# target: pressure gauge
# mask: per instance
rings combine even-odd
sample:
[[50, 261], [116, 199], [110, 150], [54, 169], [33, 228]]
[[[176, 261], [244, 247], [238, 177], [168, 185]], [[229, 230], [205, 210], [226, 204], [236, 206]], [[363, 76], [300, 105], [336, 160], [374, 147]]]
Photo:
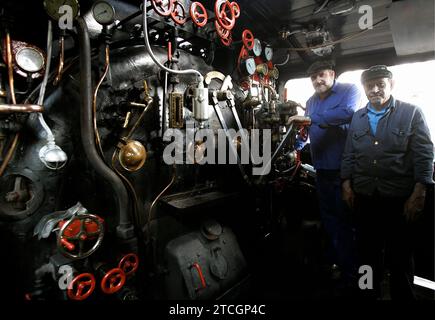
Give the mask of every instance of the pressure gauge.
[[43, 3], [45, 9], [47, 13], [51, 18], [55, 20], [59, 20], [61, 16], [62, 16], [66, 13], [63, 11], [59, 12], [60, 7], [65, 6], [70, 6], [72, 10], [73, 17], [71, 18], [76, 18], [79, 12], [79, 4], [77, 0], [44, 0]]
[[273, 49], [271, 47], [267, 46], [266, 48], [265, 46], [264, 52], [264, 56], [267, 61], [271, 61], [273, 57]]
[[15, 56], [15, 60], [18, 67], [23, 71], [29, 73], [33, 73], [38, 72], [43, 69], [45, 61], [43, 53], [39, 51], [33, 47], [22, 47], [16, 52]]
[[242, 72], [246, 75], [253, 75], [256, 71], [256, 64], [254, 58], [249, 58], [247, 59], [242, 61], [241, 66]]
[[258, 57], [259, 56], [260, 56], [262, 52], [262, 48], [260, 40], [256, 39], [254, 41], [254, 46], [252, 50], [253, 50], [254, 55]]
[[94, 18], [99, 24], [104, 25], [109, 25], [113, 23], [115, 19], [115, 11], [112, 5], [105, 1], [98, 1], [93, 5], [92, 9], [92, 13]]
[[272, 68], [274, 69], [269, 70], [269, 73], [268, 74], [270, 78], [277, 80], [279, 77], [279, 71], [277, 67]]

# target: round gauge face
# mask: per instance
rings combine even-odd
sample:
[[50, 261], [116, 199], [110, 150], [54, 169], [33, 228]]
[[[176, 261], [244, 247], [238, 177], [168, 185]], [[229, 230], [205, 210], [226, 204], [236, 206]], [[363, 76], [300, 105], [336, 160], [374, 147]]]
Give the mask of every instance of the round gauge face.
[[73, 18], [76, 18], [79, 12], [79, 4], [77, 0], [44, 0], [43, 3], [45, 9], [47, 13], [51, 18], [55, 20], [59, 20], [61, 16], [65, 14], [64, 10], [59, 13], [60, 6], [61, 7], [65, 5], [70, 6], [72, 9], [73, 14]]
[[265, 57], [267, 61], [271, 61], [273, 57], [273, 49], [270, 47], [265, 47], [264, 52]]
[[251, 75], [255, 74], [256, 70], [256, 64], [254, 58], [249, 58], [244, 61], [246, 70], [249, 75]]
[[115, 18], [115, 11], [112, 5], [105, 1], [98, 1], [93, 5], [92, 12], [94, 19], [99, 23], [103, 25], [108, 25], [114, 22]]
[[262, 52], [262, 48], [260, 40], [256, 39], [255, 38], [254, 43], [253, 52], [255, 56], [260, 56]]
[[33, 73], [38, 72], [43, 69], [45, 63], [43, 54], [34, 48], [30, 47], [25, 47], [20, 49], [15, 55], [15, 60], [18, 67], [22, 70], [29, 73]]
[[278, 79], [280, 74], [279, 75], [279, 71], [277, 67], [274, 67], [272, 70], [272, 75], [273, 79], [277, 80]]

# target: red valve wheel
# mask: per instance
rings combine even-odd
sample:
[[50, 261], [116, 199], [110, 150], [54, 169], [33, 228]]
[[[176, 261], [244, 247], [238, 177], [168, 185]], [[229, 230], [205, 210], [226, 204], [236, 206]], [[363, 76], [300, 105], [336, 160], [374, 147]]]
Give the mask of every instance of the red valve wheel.
[[244, 45], [248, 50], [252, 50], [254, 46], [254, 41], [255, 39], [252, 32], [248, 29], [245, 29], [242, 34], [242, 40]]
[[239, 18], [240, 16], [240, 7], [237, 2], [235, 2], [235, 1], [231, 3], [231, 5], [233, 8], [235, 14], [235, 18]]
[[221, 37], [220, 39], [223, 45], [226, 46], [230, 46], [232, 43], [232, 35], [231, 32], [227, 38]]
[[175, 0], [151, 0], [152, 5], [155, 11], [160, 15], [166, 17], [170, 15], [174, 9], [174, 4]]
[[215, 12], [216, 20], [219, 24], [222, 27], [227, 30], [231, 30], [234, 27], [236, 18], [235, 17], [235, 16], [234, 8], [229, 1], [225, 0], [217, 0], [215, 4]]
[[228, 38], [230, 34], [230, 31], [223, 28], [219, 25], [217, 21], [214, 22], [216, 30], [216, 31], [219, 37], [222, 38]]
[[75, 277], [71, 282], [68, 288], [67, 293], [68, 297], [72, 300], [81, 301], [87, 299], [91, 295], [95, 288], [96, 284], [95, 278], [92, 274], [88, 273], [84, 273]]
[[105, 274], [101, 282], [101, 287], [102, 291], [106, 294], [111, 294], [115, 293], [121, 289], [124, 285], [126, 280], [126, 276], [123, 270], [119, 268], [114, 268]]
[[184, 5], [178, 1], [175, 1], [175, 4], [173, 10], [170, 14], [171, 17], [176, 24], [181, 25], [182, 25], [187, 21], [186, 12]]
[[206, 10], [202, 3], [198, 2], [194, 2], [191, 4], [190, 11], [190, 15], [194, 24], [199, 27], [204, 27], [207, 23], [208, 19], [208, 15]]
[[132, 253], [125, 255], [120, 261], [117, 267], [123, 271], [127, 277], [133, 274], [137, 271], [139, 264], [139, 259], [137, 255], [133, 253]]
[[82, 214], [71, 217], [71, 219], [67, 221], [63, 220], [58, 223], [60, 230], [58, 234], [57, 247], [62, 254], [72, 259], [82, 259], [89, 256], [98, 249], [102, 242], [104, 235], [104, 220], [95, 215], [87, 214]]

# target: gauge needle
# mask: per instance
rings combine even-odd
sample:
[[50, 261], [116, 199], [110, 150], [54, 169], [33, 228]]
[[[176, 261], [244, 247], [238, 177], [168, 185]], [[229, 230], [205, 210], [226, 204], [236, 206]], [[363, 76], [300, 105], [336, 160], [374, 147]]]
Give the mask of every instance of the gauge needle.
[[99, 16], [105, 13], [107, 13], [107, 10], [104, 10], [104, 11], [98, 14], [97, 16]]

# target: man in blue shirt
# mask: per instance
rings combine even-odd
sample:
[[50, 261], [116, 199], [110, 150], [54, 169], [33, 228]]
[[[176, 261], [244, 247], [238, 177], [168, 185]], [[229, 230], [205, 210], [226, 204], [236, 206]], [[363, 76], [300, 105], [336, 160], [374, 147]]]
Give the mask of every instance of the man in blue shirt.
[[[307, 72], [311, 79], [315, 92], [306, 103], [306, 111], [305, 115], [311, 119], [311, 125], [308, 130], [313, 165], [316, 170], [316, 186], [321, 216], [323, 225], [331, 240], [333, 257], [331, 263], [338, 264], [342, 274], [343, 284], [347, 286], [354, 282], [356, 271], [356, 266], [354, 258], [353, 229], [341, 196], [341, 190], [340, 167], [349, 125], [355, 111], [360, 107], [361, 95], [356, 85], [336, 82], [334, 67], [333, 61], [317, 61], [310, 66]], [[306, 142], [297, 138], [296, 149], [301, 150]]]
[[342, 163], [341, 176], [343, 180], [343, 198], [355, 212], [356, 232], [360, 264], [370, 266], [373, 271], [373, 289], [361, 291], [370, 298], [380, 298], [380, 285], [382, 278], [384, 265], [388, 265], [390, 272], [390, 290], [392, 299], [415, 299], [413, 288], [413, 267], [411, 229], [411, 222], [415, 221], [423, 211], [425, 204], [426, 186], [433, 183], [433, 170], [434, 148], [427, 125], [422, 112], [418, 107], [395, 99], [391, 94], [393, 86], [392, 73], [383, 65], [370, 67], [362, 73], [361, 80], [369, 102], [366, 107], [359, 110], [354, 114], [349, 131]]

